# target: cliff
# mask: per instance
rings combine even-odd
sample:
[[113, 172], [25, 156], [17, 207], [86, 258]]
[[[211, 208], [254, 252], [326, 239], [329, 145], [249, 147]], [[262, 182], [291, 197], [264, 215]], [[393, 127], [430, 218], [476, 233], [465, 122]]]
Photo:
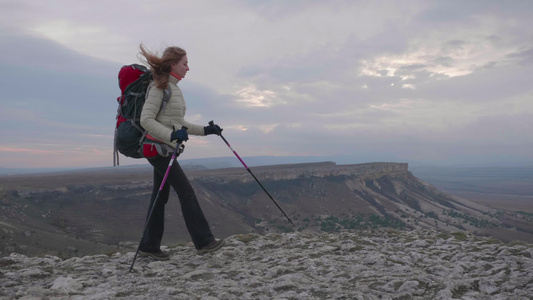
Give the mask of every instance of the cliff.
[[[323, 178], [333, 176], [358, 176], [366, 178], [377, 178], [385, 175], [394, 176], [405, 174], [408, 172], [408, 163], [374, 163], [343, 165], [338, 165], [333, 162], [323, 162], [321, 163], [295, 164], [290, 164], [271, 166], [263, 166], [251, 168], [253, 173], [262, 180], [270, 180], [274, 181], [316, 177]], [[191, 172], [191, 179], [196, 179], [207, 182], [227, 183], [234, 180], [242, 182], [249, 182], [254, 180], [244, 168], [233, 168], [231, 169], [221, 169], [209, 171]]]
[[[401, 230], [431, 230], [443, 232], [465, 231], [480, 235], [489, 235], [505, 241], [519, 240], [533, 241], [533, 220], [527, 215], [518, 216], [486, 207], [442, 192], [412, 175], [408, 170], [408, 165], [401, 163], [372, 163], [353, 165], [337, 165], [331, 162], [253, 167], [252, 171], [292, 220], [295, 226], [290, 225], [283, 215], [244, 168], [186, 171], [195, 189], [201, 205], [215, 235], [221, 237], [247, 233], [266, 234], [276, 232], [338, 232], [390, 228]], [[62, 257], [79, 256], [134, 247], [140, 239], [151, 191], [152, 170], [148, 167], [130, 168], [98, 169], [74, 172], [2, 177], [0, 189], [1, 230], [0, 257], [15, 252], [27, 255], [54, 254]], [[172, 192], [166, 210], [165, 244], [188, 242], [189, 238], [183, 222], [177, 196]]]

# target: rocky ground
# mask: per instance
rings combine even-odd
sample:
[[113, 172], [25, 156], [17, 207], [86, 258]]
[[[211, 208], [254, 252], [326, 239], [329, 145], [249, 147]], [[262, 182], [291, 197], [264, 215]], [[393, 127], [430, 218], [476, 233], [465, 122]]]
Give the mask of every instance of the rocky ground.
[[226, 246], [214, 254], [196, 255], [191, 245], [179, 245], [165, 248], [171, 255], [171, 261], [158, 262], [138, 257], [132, 273], [128, 272], [134, 252], [70, 258], [65, 260], [51, 256], [29, 258], [17, 253], [0, 259], [0, 298], [5, 299], [273, 299], [533, 299], [533, 245], [522, 243], [503, 244], [493, 239], [481, 238], [458, 232], [454, 233], [383, 231], [366, 231], [329, 234], [296, 233], [260, 235], [239, 235], [228, 237]]

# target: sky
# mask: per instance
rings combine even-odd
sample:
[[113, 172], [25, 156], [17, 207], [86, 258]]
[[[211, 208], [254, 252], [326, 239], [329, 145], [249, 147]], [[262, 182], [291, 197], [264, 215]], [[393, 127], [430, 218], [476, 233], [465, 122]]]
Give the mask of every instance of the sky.
[[[214, 0], [210, 1], [156, 0], [146, 1], [0, 0], [0, 168], [76, 168], [112, 166], [113, 137], [119, 89], [117, 75], [121, 66], [140, 62], [138, 56], [140, 43], [159, 54], [168, 46], [178, 46], [187, 50], [190, 70], [179, 84], [187, 103], [187, 121], [205, 125], [212, 120], [223, 128], [223, 135], [241, 157], [261, 156], [346, 157], [350, 163], [385, 161], [443, 165], [533, 165], [533, 18], [533, 1], [447, 0], [374, 1], [312, 0], [304, 1]], [[224, 142], [215, 136], [191, 136], [181, 159], [233, 156]], [[122, 156], [121, 165], [148, 163]]]

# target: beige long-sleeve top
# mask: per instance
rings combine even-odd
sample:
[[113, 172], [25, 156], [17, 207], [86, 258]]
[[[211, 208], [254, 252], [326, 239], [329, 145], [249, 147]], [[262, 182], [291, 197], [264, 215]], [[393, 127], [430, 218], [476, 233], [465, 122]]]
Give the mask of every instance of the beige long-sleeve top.
[[141, 115], [140, 124], [150, 135], [159, 140], [174, 148], [176, 147], [176, 142], [171, 142], [170, 140], [173, 130], [173, 126], [176, 130], [186, 126], [188, 135], [204, 135], [204, 126], [187, 122], [184, 118], [186, 111], [186, 104], [182, 93], [180, 89], [177, 85], [178, 79], [170, 75], [169, 87], [171, 88], [171, 96], [164, 110], [161, 111], [163, 99], [163, 90], [153, 86], [149, 91]]

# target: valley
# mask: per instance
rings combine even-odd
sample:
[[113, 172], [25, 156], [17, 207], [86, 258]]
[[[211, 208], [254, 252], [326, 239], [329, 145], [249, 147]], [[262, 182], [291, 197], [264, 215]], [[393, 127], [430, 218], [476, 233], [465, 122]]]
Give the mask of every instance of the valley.
[[[454, 189], [450, 180], [442, 180], [433, 172], [433, 177], [409, 171], [407, 163], [372, 163], [352, 165], [338, 165], [332, 162], [278, 165], [253, 167], [253, 172], [294, 222], [293, 227], [244, 168], [209, 169], [188, 166], [186, 171], [195, 189], [201, 205], [216, 236], [225, 237], [237, 234], [266, 234], [280, 232], [338, 232], [358, 230], [370, 230], [384, 227], [399, 230], [432, 230], [440, 232], [468, 232], [505, 241], [533, 241], [533, 212], [528, 201], [528, 185], [518, 180], [509, 180], [508, 184], [521, 186], [522, 195], [513, 195], [501, 199], [493, 189], [484, 195], [478, 190]], [[13, 252], [29, 255], [51, 254], [66, 257], [131, 250], [140, 240], [151, 189], [151, 171], [150, 167], [138, 166], [10, 176], [2, 176], [0, 187], [0, 255], [5, 256]], [[176, 196], [172, 192], [167, 207], [164, 243], [168, 245], [187, 244], [189, 240]]]

